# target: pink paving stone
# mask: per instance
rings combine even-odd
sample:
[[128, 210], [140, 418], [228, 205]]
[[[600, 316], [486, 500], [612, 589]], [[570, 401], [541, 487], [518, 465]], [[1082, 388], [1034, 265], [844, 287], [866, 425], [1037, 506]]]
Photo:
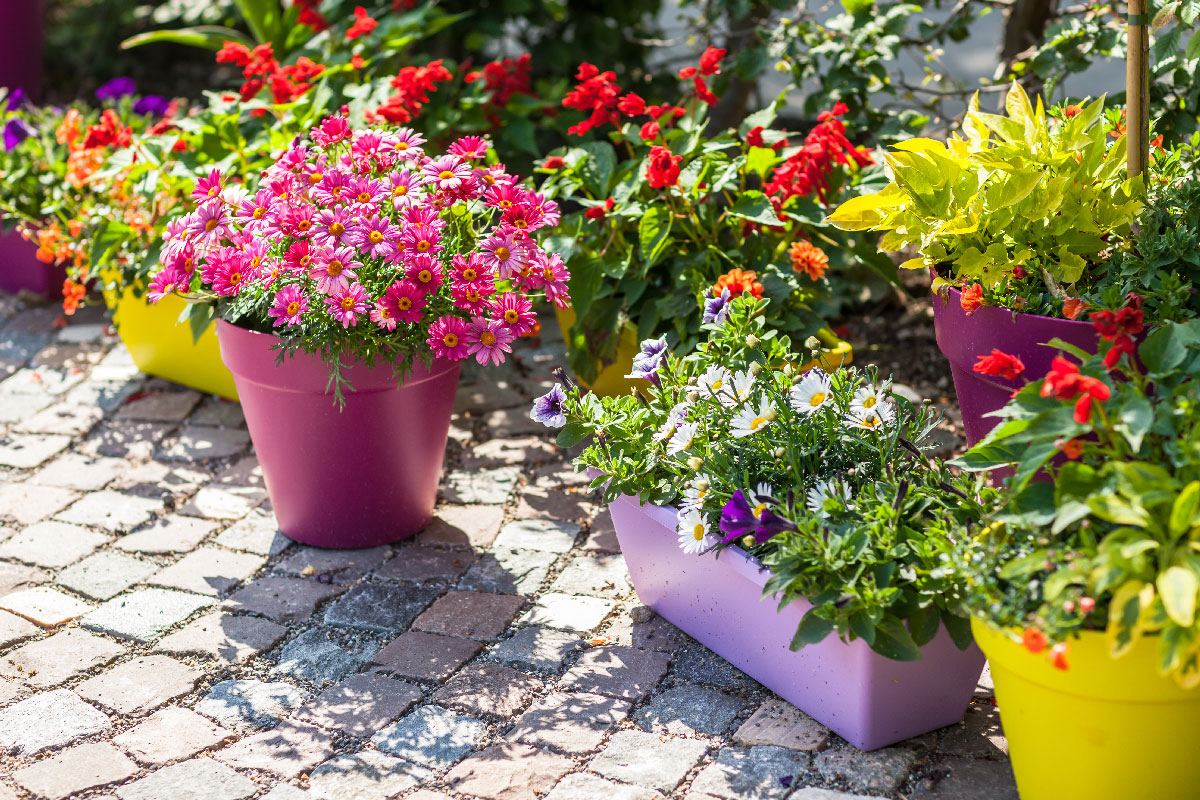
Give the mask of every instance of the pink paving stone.
[[531, 462], [545, 461], [556, 457], [557, 449], [552, 441], [544, 438], [530, 437], [520, 438], [496, 438], [475, 446], [465, 453], [462, 462], [463, 469], [487, 469], [511, 465], [519, 466]]
[[252, 735], [216, 753], [215, 757], [235, 768], [264, 770], [289, 778], [302, 772], [306, 772], [330, 757], [334, 751], [332, 735], [316, 726], [285, 721], [273, 729]]
[[394, 557], [385, 563], [374, 572], [376, 576], [383, 579], [417, 581], [449, 581], [457, 578], [465, 572], [476, 559], [471, 551], [457, 550], [444, 550], [425, 547], [403, 547], [397, 549]]
[[52, 521], [43, 521], [26, 528], [0, 545], [0, 557], [12, 559], [39, 566], [54, 568], [66, 566], [88, 555], [109, 540], [105, 535], [78, 526]]
[[13, 773], [14, 780], [25, 789], [35, 795], [50, 800], [61, 800], [94, 788], [120, 782], [139, 771], [137, 765], [109, 743], [89, 743], [79, 745]]
[[343, 587], [320, 583], [308, 578], [264, 577], [256, 580], [239, 589], [225, 601], [224, 607], [230, 610], [241, 611], [259, 614], [281, 623], [288, 623], [309, 619], [320, 602], [343, 591]]
[[265, 559], [256, 555], [209, 548], [204, 548], [193, 552], [149, 578], [148, 584], [213, 596], [219, 596], [251, 576], [265, 564]]
[[115, 544], [117, 548], [131, 552], [139, 552], [153, 555], [191, 551], [207, 536], [218, 527], [216, 523], [208, 521], [175, 515], [161, 519], [138, 531], [121, 537]]
[[[455, 799], [443, 793], [426, 789], [422, 789], [408, 796], [406, 800], [453, 800]], [[4, 800], [1, 796], [0, 800]]]
[[61, 435], [18, 434], [0, 437], [0, 465], [22, 469], [29, 469], [40, 465], [70, 445], [73, 437]]
[[193, 756], [235, 735], [233, 732], [188, 709], [176, 707], [168, 707], [159, 710], [135, 727], [114, 738], [113, 742], [139, 762], [155, 766]]
[[73, 505], [58, 514], [56, 518], [68, 522], [99, 527], [113, 531], [128, 531], [141, 525], [163, 509], [161, 501], [108, 490], [100, 490], [86, 495]]
[[197, 619], [179, 631], [163, 638], [154, 649], [158, 652], [185, 655], [199, 655], [209, 657], [228, 665], [241, 663], [276, 644], [285, 634], [287, 629], [283, 626], [261, 618], [245, 616], [238, 616], [217, 612]]
[[0, 598], [12, 593], [32, 588], [48, 581], [50, 576], [41, 570], [28, 566], [6, 563], [0, 563]]
[[0, 517], [12, 518], [22, 525], [29, 525], [42, 519], [65, 507], [79, 497], [78, 493], [68, 489], [25, 483], [14, 483], [0, 486]]
[[76, 687], [76, 693], [120, 714], [140, 714], [154, 709], [181, 695], [191, 692], [204, 673], [195, 668], [165, 656], [151, 655], [126, 662], [84, 682]]
[[62, 402], [45, 409], [18, 424], [14, 430], [24, 433], [57, 434], [72, 436], [80, 436], [87, 433], [91, 428], [103, 419], [104, 413], [98, 406], [67, 402]]
[[108, 664], [124, 653], [124, 648], [109, 640], [86, 632], [77, 628], [71, 628], [59, 632], [45, 639], [30, 643], [9, 653], [0, 660], [0, 676], [17, 680], [39, 690], [51, 688], [98, 667]]
[[0, 609], [6, 610], [25, 618], [45, 628], [52, 628], [70, 621], [91, 610], [91, 606], [69, 595], [49, 587], [37, 587], [32, 589], [12, 593], [0, 599]]
[[616, 606], [614, 602], [600, 598], [570, 595], [559, 592], [547, 592], [542, 594], [521, 621], [523, 625], [543, 625], [549, 627], [583, 634], [595, 631]]
[[508, 719], [521, 711], [542, 687], [541, 680], [513, 669], [492, 663], [479, 663], [467, 666], [433, 694], [432, 699], [439, 704], [460, 710], [476, 716], [483, 715]]
[[[36, 625], [20, 617], [5, 611], [0, 611], [0, 650], [7, 649], [12, 645], [37, 634], [41, 631]], [[4, 665], [0, 664], [0, 672]]]
[[827, 747], [830, 730], [789, 704], [778, 700], [769, 700], [761, 705], [749, 719], [739, 727], [734, 737], [738, 743], [746, 746], [771, 745], [802, 751], [819, 751]]
[[583, 545], [583, 550], [607, 553], [619, 553], [621, 549], [610, 515], [606, 510], [601, 512], [591, 524], [587, 538]]
[[259, 787], [248, 778], [212, 759], [201, 757], [164, 767], [145, 777], [119, 787], [115, 792], [121, 800], [244, 800], [259, 792]]
[[93, 457], [78, 453], [67, 453], [43, 467], [33, 476], [32, 481], [37, 484], [81, 491], [94, 491], [102, 488], [129, 467], [123, 459], [98, 456]]
[[351, 676], [325, 691], [296, 712], [295, 718], [337, 731], [361, 738], [368, 737], [391, 723], [420, 699], [422, 692], [416, 686], [378, 674], [360, 674]]
[[515, 519], [538, 519], [584, 523], [592, 517], [595, 508], [588, 494], [584, 493], [569, 492], [562, 488], [545, 488], [529, 485], [524, 488], [515, 514]]
[[94, 430], [79, 448], [80, 452], [90, 455], [114, 457], [136, 461], [144, 461], [150, 458], [158, 442], [165, 438], [174, 426], [168, 424], [125, 421], [108, 421]]
[[471, 640], [410, 631], [397, 638], [373, 656], [372, 662], [384, 670], [402, 677], [433, 682], [439, 681], [454, 672], [477, 655], [482, 648], [481, 644]]
[[525, 601], [520, 596], [463, 591], [452, 591], [439, 598], [413, 622], [413, 628], [427, 632], [459, 636], [483, 640], [494, 639], [503, 634]]
[[575, 766], [570, 759], [521, 744], [504, 743], [495, 745], [467, 758], [446, 775], [445, 782], [448, 788], [457, 793], [494, 800], [537, 800]]
[[584, 652], [574, 667], [565, 674], [561, 688], [573, 691], [597, 693], [637, 701], [648, 695], [666, 674], [670, 659], [666, 654], [621, 646], [594, 647]]
[[498, 533], [504, 514], [502, 507], [487, 505], [460, 505], [458, 506], [442, 506], [435, 510], [435, 518], [415, 539], [416, 543], [422, 545], [438, 545], [461, 548], [485, 548], [491, 545]]

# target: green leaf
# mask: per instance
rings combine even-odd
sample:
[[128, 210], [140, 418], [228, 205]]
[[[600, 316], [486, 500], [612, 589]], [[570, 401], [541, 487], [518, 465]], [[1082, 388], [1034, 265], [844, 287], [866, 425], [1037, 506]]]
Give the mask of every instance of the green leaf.
[[121, 42], [120, 49], [130, 49], [148, 44], [164, 42], [217, 51], [221, 49], [226, 41], [234, 41], [251, 48], [255, 46], [255, 42], [240, 31], [222, 26], [196, 26], [187, 28], [146, 32], [128, 38]]
[[1200, 30], [1193, 32], [1188, 41], [1185, 48], [1185, 57], [1189, 60], [1193, 60], [1200, 59]]
[[1138, 356], [1150, 374], [1159, 374], [1167, 372], [1178, 366], [1186, 356], [1187, 350], [1174, 325], [1169, 325], [1151, 332], [1138, 350]]
[[593, 141], [582, 144], [579, 148], [587, 153], [587, 157], [579, 164], [578, 171], [588, 189], [596, 197], [602, 199], [609, 197], [609, 184], [616, 165], [616, 158], [613, 146], [607, 142], [601, 141]]
[[772, 148], [762, 147], [751, 147], [747, 155], [746, 162], [746, 167], [748, 171], [755, 173], [764, 178], [777, 159], [777, 155]]
[[742, 193], [734, 205], [727, 211], [730, 215], [747, 219], [759, 223], [774, 226], [778, 226], [782, 224], [776, 215], [769, 199], [761, 191], [751, 190]]
[[918, 609], [908, 616], [908, 621], [914, 643], [919, 647], [929, 643], [936, 635], [939, 629], [939, 620], [940, 616], [937, 608], [933, 605]]
[[944, 613], [941, 620], [952, 640], [958, 649], [965, 651], [975, 641], [971, 629], [969, 619], [955, 614]]
[[790, 649], [797, 652], [807, 644], [814, 644], [823, 640], [833, 629], [833, 623], [822, 618], [817, 615], [818, 607], [814, 606], [803, 617], [791, 642]]
[[591, 433], [591, 428], [583, 423], [577, 422], [570, 422], [560, 431], [556, 438], [556, 444], [560, 447], [567, 448], [575, 446], [588, 437]]
[[1117, 414], [1114, 429], [1125, 437], [1131, 448], [1135, 453], [1140, 449], [1143, 439], [1153, 425], [1154, 413], [1150, 402], [1145, 395], [1138, 393], [1132, 393], [1127, 395]]
[[871, 648], [876, 652], [888, 658], [899, 661], [916, 661], [921, 659], [921, 652], [908, 630], [902, 621], [892, 616], [885, 616], [877, 626], [877, 637]]
[[1197, 511], [1200, 510], [1200, 481], [1193, 481], [1186, 486], [1176, 498], [1173, 504], [1169, 520], [1169, 529], [1172, 536], [1178, 538], [1187, 533], [1196, 522]]
[[1095, 497], [1089, 498], [1088, 503], [1094, 514], [1104, 520], [1120, 525], [1131, 525], [1137, 527], [1146, 527], [1150, 522], [1149, 515], [1144, 508], [1133, 506], [1125, 500], [1115, 495], [1100, 495]]
[[1076, 357], [1081, 361], [1085, 361], [1090, 358], [1093, 354], [1089, 353], [1081, 348], [1056, 337], [1043, 345], [1053, 349], [1063, 351]]
[[857, 15], [866, 12], [874, 6], [874, 0], [840, 0], [843, 7], [850, 15]]
[[1200, 589], [1200, 578], [1190, 569], [1180, 566], [1173, 566], [1158, 575], [1156, 585], [1168, 617], [1178, 625], [1186, 628], [1191, 626], [1195, 620], [1197, 593]]
[[640, 256], [643, 263], [643, 269], [648, 269], [655, 264], [662, 255], [665, 249], [673, 222], [673, 216], [669, 208], [664, 205], [654, 205], [647, 209], [639, 223], [638, 230]]

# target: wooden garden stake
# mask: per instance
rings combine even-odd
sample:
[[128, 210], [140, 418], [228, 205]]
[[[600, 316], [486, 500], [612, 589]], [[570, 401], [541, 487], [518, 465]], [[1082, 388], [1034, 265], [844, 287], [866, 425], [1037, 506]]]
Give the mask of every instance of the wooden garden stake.
[[1149, 145], [1148, 86], [1148, 52], [1149, 46], [1147, 0], [1128, 0], [1127, 33], [1128, 42], [1127, 57], [1126, 96], [1127, 106], [1126, 117], [1128, 174], [1131, 178], [1142, 173], [1147, 165]]

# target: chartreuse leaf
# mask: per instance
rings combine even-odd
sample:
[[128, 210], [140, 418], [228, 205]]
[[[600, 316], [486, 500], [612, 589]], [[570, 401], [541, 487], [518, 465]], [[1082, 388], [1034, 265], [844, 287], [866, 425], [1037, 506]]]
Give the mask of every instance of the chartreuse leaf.
[[1200, 590], [1200, 579], [1192, 570], [1182, 566], [1172, 566], [1159, 574], [1155, 582], [1165, 610], [1169, 618], [1178, 625], [1186, 628], [1191, 626], [1195, 620], [1197, 595]]
[[908, 199], [904, 192], [897, 186], [890, 185], [879, 192], [852, 198], [843, 203], [831, 214], [827, 217], [826, 221], [843, 230], [870, 230], [881, 224], [890, 211], [907, 203]]
[[1088, 499], [1088, 505], [1096, 516], [1106, 521], [1121, 525], [1131, 525], [1137, 527], [1147, 527], [1150, 523], [1150, 518], [1148, 512], [1140, 506], [1134, 506], [1123, 498], [1113, 494], [1103, 494]]
[[221, 49], [226, 41], [234, 41], [251, 48], [255, 46], [254, 40], [237, 30], [221, 26], [196, 26], [186, 28], [145, 32], [125, 39], [119, 46], [123, 49], [130, 49], [148, 44], [165, 42], [216, 51]]
[[1114, 593], [1110, 602], [1109, 621], [1106, 631], [1106, 636], [1109, 642], [1111, 655], [1115, 658], [1127, 652], [1133, 645], [1137, 638], [1142, 609], [1152, 601], [1154, 594], [1154, 587], [1150, 584], [1134, 580], [1121, 585]]
[[1179, 538], [1200, 522], [1197, 516], [1197, 512], [1200, 508], [1200, 481], [1193, 481], [1186, 486], [1175, 499], [1169, 519], [1169, 530], [1173, 538]]

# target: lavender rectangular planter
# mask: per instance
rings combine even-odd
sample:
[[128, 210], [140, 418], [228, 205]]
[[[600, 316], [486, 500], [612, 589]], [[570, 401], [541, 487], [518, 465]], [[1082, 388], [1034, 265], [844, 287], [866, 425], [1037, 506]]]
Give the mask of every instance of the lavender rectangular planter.
[[986, 659], [974, 644], [960, 652], [943, 628], [922, 650], [921, 662], [896, 662], [876, 654], [862, 639], [846, 644], [833, 635], [796, 653], [788, 649], [796, 628], [811, 604], [797, 600], [776, 613], [776, 601], [762, 598], [769, 572], [737, 547], [729, 547], [719, 557], [687, 555], [678, 548], [674, 510], [657, 506], [640, 506], [636, 497], [624, 496], [609, 504], [614, 526], [640, 601], [861, 750], [877, 749], [960, 721], [969, 703]]

